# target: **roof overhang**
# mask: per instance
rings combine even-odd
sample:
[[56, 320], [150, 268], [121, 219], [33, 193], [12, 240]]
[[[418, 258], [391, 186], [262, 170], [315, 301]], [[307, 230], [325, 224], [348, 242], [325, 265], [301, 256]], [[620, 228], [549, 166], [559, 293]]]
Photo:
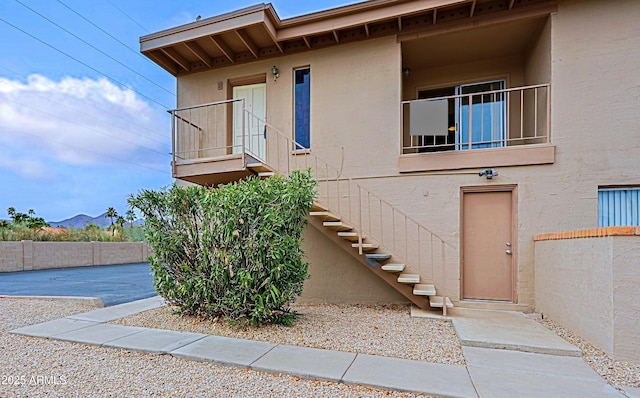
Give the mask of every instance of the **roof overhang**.
[[393, 35], [413, 36], [463, 24], [473, 25], [483, 21], [523, 15], [549, 13], [555, 9], [558, 0], [372, 0], [282, 20], [281, 20], [271, 4], [262, 4], [194, 22], [141, 37], [141, 52], [173, 75], [177, 76], [207, 70], [362, 40]]

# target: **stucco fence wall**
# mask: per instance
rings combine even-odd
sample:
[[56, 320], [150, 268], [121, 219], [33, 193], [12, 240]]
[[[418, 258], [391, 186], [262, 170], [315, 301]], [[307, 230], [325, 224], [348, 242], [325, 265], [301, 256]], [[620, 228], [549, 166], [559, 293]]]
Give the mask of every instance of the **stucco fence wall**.
[[27, 240], [16, 242], [0, 242], [0, 272], [11, 272], [33, 270], [100, 265], [108, 265], [146, 262], [150, 252], [146, 243], [140, 242], [36, 242]]
[[535, 285], [536, 311], [543, 313], [545, 317], [557, 321], [602, 349], [617, 360], [629, 361], [640, 364], [640, 279], [640, 228], [628, 227], [610, 227], [535, 236]]

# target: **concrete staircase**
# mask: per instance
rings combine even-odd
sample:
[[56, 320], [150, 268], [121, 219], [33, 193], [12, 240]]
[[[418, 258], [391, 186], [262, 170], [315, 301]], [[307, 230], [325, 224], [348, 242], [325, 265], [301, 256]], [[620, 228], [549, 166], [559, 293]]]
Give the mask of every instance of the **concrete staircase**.
[[[420, 308], [443, 308], [443, 298], [437, 295], [435, 285], [421, 280], [421, 276], [417, 274], [406, 272], [404, 263], [394, 261], [393, 254], [381, 248], [379, 244], [367, 241], [364, 235], [361, 242], [359, 234], [353, 226], [343, 222], [339, 216], [320, 204], [314, 203], [309, 215], [316, 222], [312, 222], [329, 236], [334, 236], [348, 244], [342, 246], [345, 250], [358, 259], [365, 262], [370, 270], [388, 276], [383, 279]], [[453, 303], [447, 298], [447, 308], [453, 308]]]
[[[310, 224], [314, 226], [387, 283], [418, 307], [422, 309], [441, 308], [446, 315], [446, 308], [453, 308], [453, 304], [450, 299], [446, 297], [446, 307], [442, 296], [438, 296], [435, 285], [429, 281], [423, 281], [420, 275], [409, 271], [403, 262], [396, 261], [392, 252], [381, 247], [379, 243], [367, 240], [366, 236], [361, 236], [354, 226], [345, 221], [330, 209], [315, 202], [309, 213]], [[269, 178], [277, 172], [265, 164], [257, 162], [247, 163], [247, 168], [260, 178]]]

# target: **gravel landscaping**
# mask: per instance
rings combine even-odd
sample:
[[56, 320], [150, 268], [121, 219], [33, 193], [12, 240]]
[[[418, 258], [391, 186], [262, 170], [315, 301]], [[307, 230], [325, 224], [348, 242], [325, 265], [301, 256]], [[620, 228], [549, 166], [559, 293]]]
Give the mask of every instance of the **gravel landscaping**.
[[9, 334], [13, 329], [94, 309], [86, 304], [30, 299], [18, 299], [0, 298], [0, 397], [210, 397], [214, 396], [261, 397], [285, 396], [290, 397], [416, 397], [420, 395], [324, 381], [308, 380], [293, 376], [263, 373], [250, 370], [184, 360], [165, 355], [161, 356]]
[[268, 325], [260, 328], [250, 327], [239, 329], [222, 320], [202, 320], [192, 317], [176, 314], [176, 310], [170, 307], [162, 307], [117, 320], [111, 323], [123, 325], [176, 330], [293, 345], [418, 360], [451, 365], [465, 365], [461, 347], [457, 336], [451, 323], [447, 321], [410, 317], [409, 306], [327, 305], [307, 305], [295, 304], [291, 307], [301, 314], [294, 326]]
[[[310, 380], [291, 375], [263, 373], [247, 369], [185, 360], [165, 355], [156, 355], [8, 334], [13, 329], [91, 310], [93, 306], [86, 303], [49, 300], [0, 298], [0, 397], [118, 397], [122, 396], [193, 397], [226, 396], [261, 397], [281, 396], [312, 397], [342, 396], [349, 397], [415, 397], [420, 395], [324, 381]], [[458, 365], [465, 364], [458, 340], [450, 323], [434, 319], [410, 318], [407, 306], [295, 305], [295, 309], [302, 314], [294, 327], [272, 325], [260, 328], [237, 329], [222, 321], [201, 320], [176, 314], [171, 307], [162, 307], [117, 320], [112, 323], [214, 334], [223, 336], [397, 357]], [[583, 360], [615, 387], [640, 387], [640, 366], [628, 362], [614, 361], [604, 352], [552, 320], [537, 320], [566, 340], [583, 350]]]
[[630, 362], [620, 361], [615, 361], [607, 354], [603, 351], [553, 320], [547, 319], [540, 319], [538, 316], [538, 321], [568, 342], [575, 345], [581, 349], [583, 353], [582, 357], [585, 362], [610, 384], [617, 388], [624, 386], [636, 388], [640, 388], [640, 366]]

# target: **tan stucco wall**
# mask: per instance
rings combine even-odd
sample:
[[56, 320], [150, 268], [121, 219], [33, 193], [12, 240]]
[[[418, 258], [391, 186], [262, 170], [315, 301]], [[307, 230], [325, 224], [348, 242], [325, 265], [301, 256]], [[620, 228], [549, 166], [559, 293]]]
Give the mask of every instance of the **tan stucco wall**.
[[[392, 37], [345, 45], [311, 52], [189, 75], [178, 79], [178, 106], [182, 107], [228, 99], [227, 85], [229, 80], [266, 73], [267, 95], [267, 121], [288, 136], [292, 136], [293, 104], [293, 69], [306, 66], [311, 67], [311, 144], [315, 155], [334, 165], [340, 166], [344, 147], [344, 170], [352, 175], [373, 174], [386, 174], [391, 170], [395, 171], [400, 145], [400, 137], [396, 134], [400, 121], [397, 111], [400, 99], [400, 45]], [[280, 76], [275, 82], [270, 72], [273, 64], [279, 68]], [[224, 90], [217, 90], [217, 81], [224, 82]], [[374, 159], [377, 161], [364, 163], [362, 159]], [[373, 139], [377, 145], [370, 145]]]
[[7, 272], [87, 266], [120, 264], [146, 262], [150, 254], [147, 244], [139, 242], [44, 242], [22, 241], [20, 242], [0, 242], [0, 272]]
[[637, 343], [640, 339], [640, 303], [640, 236], [612, 236], [577, 239], [568, 239], [541, 241], [535, 243], [536, 285], [536, 311], [543, 313], [545, 317], [558, 321], [571, 330], [598, 346], [616, 359], [640, 363], [640, 347]]
[[310, 225], [305, 231], [303, 249], [311, 261], [309, 272], [311, 276], [305, 283], [303, 294], [298, 301], [302, 303], [358, 303], [369, 304], [392, 303], [403, 303], [408, 302], [405, 298], [361, 264], [345, 251], [339, 248], [315, 227]]
[[[640, 140], [637, 100], [640, 94], [640, 3], [634, 0], [609, 1], [587, 0], [567, 0], [562, 2], [524, 54], [506, 55], [498, 60], [471, 60], [467, 63], [429, 70], [427, 78], [419, 78], [419, 69], [411, 72], [411, 81], [402, 83], [401, 44], [392, 37], [347, 44], [320, 50], [180, 77], [178, 83], [180, 106], [202, 103], [227, 98], [227, 80], [266, 72], [268, 121], [286, 134], [292, 131], [292, 68], [307, 65], [311, 67], [311, 143], [313, 153], [338, 167], [343, 164], [343, 172], [442, 236], [455, 247], [447, 258], [449, 296], [459, 299], [460, 195], [460, 187], [517, 184], [517, 238], [513, 248], [517, 264], [517, 302], [533, 306], [535, 301], [533, 236], [542, 232], [597, 227], [597, 191], [599, 185], [640, 184], [640, 172], [637, 163]], [[500, 176], [491, 180], [477, 177], [478, 169], [399, 174], [397, 165], [400, 149], [400, 98], [414, 95], [417, 86], [470, 81], [498, 75], [509, 75], [511, 85], [551, 82], [551, 141], [556, 147], [555, 161], [552, 165], [498, 167]], [[312, 267], [330, 267], [326, 256], [310, 255]], [[274, 64], [280, 69], [280, 78], [274, 82], [269, 72]], [[217, 91], [217, 81], [226, 82], [223, 90]], [[336, 253], [342, 249], [327, 247]]]

